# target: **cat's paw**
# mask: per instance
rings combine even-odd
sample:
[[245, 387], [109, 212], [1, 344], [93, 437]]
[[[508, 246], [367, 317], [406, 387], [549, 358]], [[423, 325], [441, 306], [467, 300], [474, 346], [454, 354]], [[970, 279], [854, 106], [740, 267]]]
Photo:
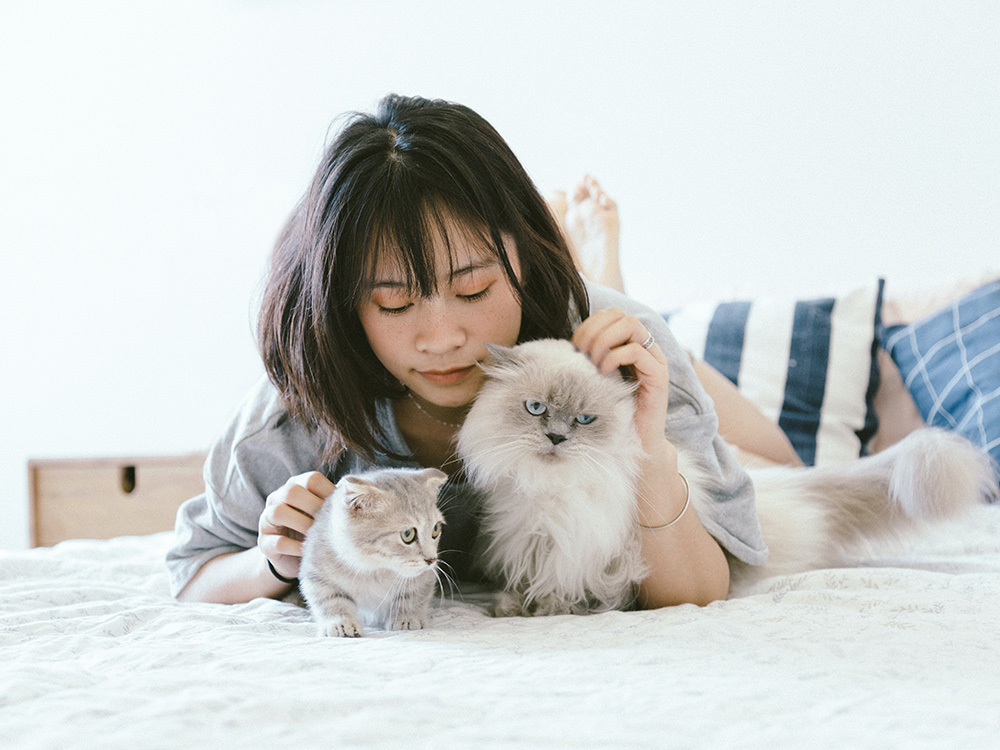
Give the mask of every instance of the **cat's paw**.
[[412, 615], [402, 616], [396, 618], [390, 622], [389, 629], [394, 630], [418, 630], [427, 628], [429, 624], [428, 619], [423, 615]]
[[555, 595], [545, 595], [532, 602], [529, 613], [533, 616], [550, 616], [572, 614], [586, 614], [586, 608], [574, 602], [570, 602]]
[[362, 636], [364, 632], [363, 627], [357, 619], [349, 615], [338, 615], [321, 620], [317, 622], [317, 631], [320, 636], [335, 637], [358, 637]]
[[525, 607], [524, 599], [523, 595], [507, 592], [503, 592], [498, 595], [492, 609], [492, 615], [495, 617], [518, 617], [525, 616], [529, 614]]

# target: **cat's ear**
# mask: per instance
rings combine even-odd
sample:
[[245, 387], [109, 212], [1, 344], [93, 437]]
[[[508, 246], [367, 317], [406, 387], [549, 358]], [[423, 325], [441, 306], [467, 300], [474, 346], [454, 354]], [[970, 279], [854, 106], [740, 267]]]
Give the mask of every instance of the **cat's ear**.
[[515, 357], [514, 348], [490, 343], [484, 343], [485, 347], [490, 355], [490, 359], [482, 363], [483, 369], [489, 372], [491, 368], [500, 368], [515, 362]]
[[443, 472], [434, 468], [427, 468], [420, 471], [418, 475], [425, 483], [428, 487], [436, 489], [446, 482], [449, 476]]
[[382, 498], [384, 491], [364, 478], [353, 475], [348, 475], [341, 478], [338, 484], [338, 489], [342, 488], [345, 506], [352, 509], [362, 509], [370, 507]]

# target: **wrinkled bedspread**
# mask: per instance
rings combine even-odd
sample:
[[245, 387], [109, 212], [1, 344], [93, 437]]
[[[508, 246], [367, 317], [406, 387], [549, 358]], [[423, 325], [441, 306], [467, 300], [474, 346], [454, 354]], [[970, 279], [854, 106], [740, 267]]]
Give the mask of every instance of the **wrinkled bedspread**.
[[169, 597], [163, 559], [169, 535], [66, 542], [53, 548], [0, 553], [0, 748], [81, 748], [394, 747], [421, 748], [594, 747], [999, 747], [1000, 741], [1000, 507], [980, 507], [970, 517], [884, 555], [857, 561], [859, 566], [770, 579], [706, 608], [683, 606], [656, 611], [525, 619], [492, 619], [485, 614], [483, 594], [445, 598], [436, 606], [431, 629], [413, 632], [374, 632], [361, 639], [318, 639], [306, 612], [290, 604], [261, 600], [237, 606], [177, 603]]

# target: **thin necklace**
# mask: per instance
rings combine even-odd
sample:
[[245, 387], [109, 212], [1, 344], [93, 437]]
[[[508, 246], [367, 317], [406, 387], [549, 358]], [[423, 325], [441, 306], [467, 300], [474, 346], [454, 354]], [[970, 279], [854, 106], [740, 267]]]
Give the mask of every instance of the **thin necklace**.
[[407, 391], [407, 396], [424, 416], [437, 423], [450, 428], [456, 429], [461, 427], [462, 423], [449, 422], [437, 418], [430, 414], [416, 399], [410, 391]]

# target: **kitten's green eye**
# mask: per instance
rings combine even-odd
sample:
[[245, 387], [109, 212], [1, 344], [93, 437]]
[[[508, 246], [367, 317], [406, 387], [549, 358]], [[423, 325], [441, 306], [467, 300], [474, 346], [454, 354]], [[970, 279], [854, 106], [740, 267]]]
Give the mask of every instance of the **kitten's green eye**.
[[525, 403], [526, 410], [531, 414], [535, 416], [539, 416], [543, 414], [548, 410], [544, 403], [532, 400], [527, 400]]
[[402, 540], [405, 544], [410, 544], [414, 542], [417, 536], [417, 529], [412, 527], [403, 531], [402, 531], [400, 535]]
[[432, 532], [432, 538], [438, 538], [441, 533], [441, 528], [442, 526], [440, 522], [436, 522], [434, 526]]
[[581, 414], [576, 417], [575, 420], [578, 423], [582, 425], [588, 425], [592, 423], [596, 420], [596, 416], [587, 414]]

